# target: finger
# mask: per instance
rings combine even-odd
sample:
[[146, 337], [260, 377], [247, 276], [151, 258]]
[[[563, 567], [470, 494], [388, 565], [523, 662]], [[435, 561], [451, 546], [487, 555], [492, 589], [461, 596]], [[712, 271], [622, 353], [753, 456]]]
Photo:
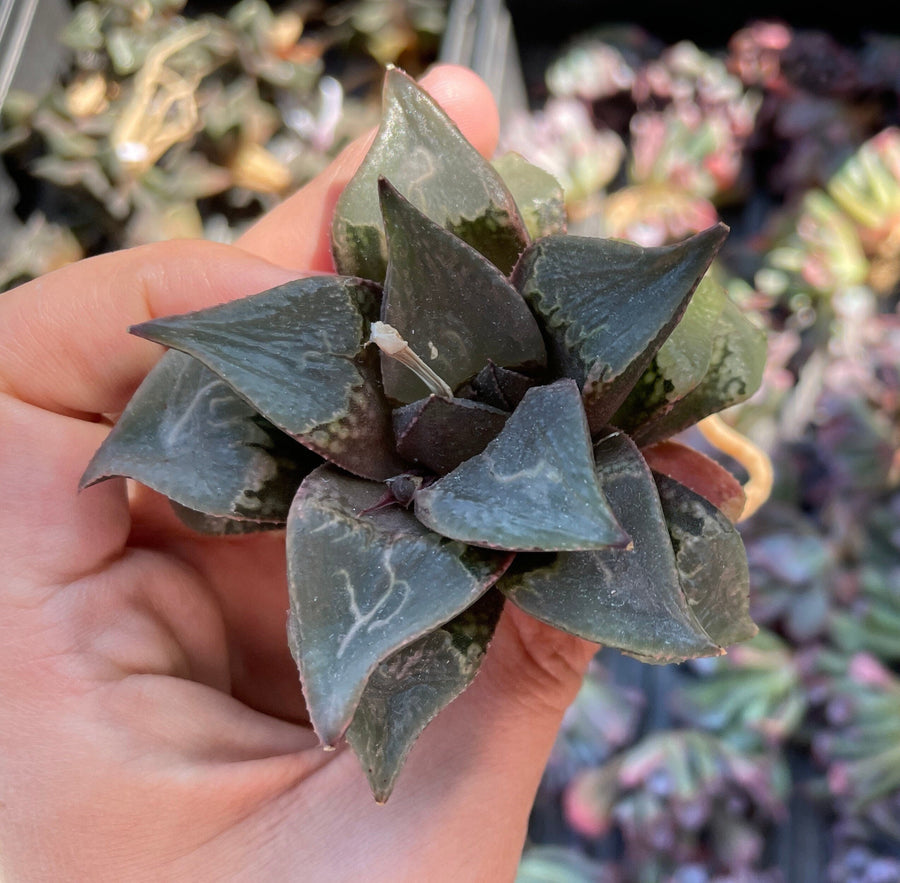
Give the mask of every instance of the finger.
[[[269, 213], [241, 237], [237, 244], [243, 248], [275, 263], [322, 272], [332, 272], [334, 268], [330, 248], [330, 233], [332, 214], [339, 195], [363, 159], [374, 137], [374, 132], [358, 138], [323, 173]], [[466, 137], [483, 155], [490, 156], [496, 148], [499, 130], [499, 118], [495, 102], [486, 84], [470, 70], [458, 66], [442, 65], [432, 69], [420, 83], [444, 109]]]
[[298, 273], [275, 266], [234, 247], [198, 241], [180, 241], [154, 244], [85, 260], [58, 270], [0, 296], [0, 389], [24, 402], [66, 415], [89, 416], [119, 412], [163, 351], [160, 346], [127, 334], [129, 326], [160, 316], [186, 312], [259, 292], [297, 277]]
[[0, 394], [0, 424], [4, 436], [0, 448], [0, 483], [10, 504], [0, 514], [0, 597], [6, 603], [31, 605], [44, 598], [33, 591], [35, 586], [65, 582], [68, 576], [88, 573], [117, 554], [125, 540], [131, 522], [123, 483], [111, 481], [96, 494], [76, 494], [78, 480], [90, 455], [101, 443], [107, 429], [101, 425], [73, 420]]

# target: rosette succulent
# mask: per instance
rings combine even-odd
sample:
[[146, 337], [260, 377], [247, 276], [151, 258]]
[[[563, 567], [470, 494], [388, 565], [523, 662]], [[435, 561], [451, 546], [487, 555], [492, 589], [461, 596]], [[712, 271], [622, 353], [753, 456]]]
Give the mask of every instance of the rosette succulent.
[[673, 246], [647, 249], [626, 242], [566, 236], [561, 193], [552, 176], [514, 156], [487, 163], [412, 79], [393, 68], [386, 75], [383, 122], [363, 164], [336, 204], [332, 239], [337, 274], [306, 277], [233, 303], [142, 324], [131, 331], [170, 348], [136, 394], [85, 472], [83, 485], [126, 475], [166, 495], [189, 525], [212, 534], [285, 529], [290, 601], [287, 630], [313, 727], [326, 747], [346, 738], [361, 761], [378, 801], [386, 800], [412, 743], [431, 719], [472, 681], [504, 604], [510, 603], [551, 625], [658, 664], [711, 654], [756, 632], [747, 612], [747, 569], [743, 546], [725, 511], [739, 511], [740, 485], [712, 460], [668, 438], [706, 415], [750, 395], [761, 378], [764, 338], [705, 274], [728, 232], [719, 225]]

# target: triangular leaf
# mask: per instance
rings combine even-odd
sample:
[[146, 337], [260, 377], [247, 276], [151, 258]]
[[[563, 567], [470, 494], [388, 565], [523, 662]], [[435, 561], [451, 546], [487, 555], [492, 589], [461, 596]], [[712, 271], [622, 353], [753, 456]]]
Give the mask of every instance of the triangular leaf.
[[602, 486], [620, 523], [631, 534], [634, 549], [559, 553], [551, 563], [541, 563], [539, 558], [531, 570], [526, 556], [518, 557], [515, 570], [498, 581], [498, 587], [516, 605], [536, 618], [565, 631], [622, 651], [648, 662], [669, 663], [699, 656], [716, 655], [721, 651], [703, 629], [685, 599], [657, 490], [650, 472], [633, 443], [623, 433], [614, 433], [596, 444], [597, 471]]
[[394, 412], [393, 421], [398, 453], [405, 459], [441, 475], [448, 473], [466, 460], [480, 453], [485, 447], [502, 429], [510, 415], [496, 408], [466, 399], [448, 399], [437, 396], [430, 397], [399, 408]]
[[498, 436], [480, 454], [461, 464], [457, 469], [416, 493], [415, 510], [417, 517], [438, 533], [476, 545], [524, 551], [621, 547], [629, 541], [613, 516], [597, 482], [588, 431], [578, 390], [573, 381], [566, 380], [529, 390]]
[[303, 477], [322, 461], [259, 415], [219, 377], [190, 356], [174, 351], [165, 354], [146, 378], [87, 467], [81, 481], [82, 488], [117, 475], [132, 478], [186, 507], [214, 516], [284, 524], [294, 494]]
[[391, 794], [398, 775], [412, 746], [429, 722], [469, 685], [478, 671], [502, 609], [503, 598], [498, 592], [489, 591], [470, 608], [443, 626], [392, 655], [376, 668], [369, 680], [347, 733], [347, 739], [363, 766], [376, 800], [383, 804]]
[[[413, 349], [452, 389], [472, 377], [490, 361], [506, 367], [542, 366], [547, 358], [541, 333], [525, 301], [497, 268], [470, 246], [427, 218], [383, 179], [379, 183], [389, 251], [389, 261], [381, 318], [397, 329]], [[426, 396], [429, 390], [412, 371], [387, 356], [382, 354], [382, 374], [386, 396], [406, 404]]]
[[642, 446], [665, 439], [693, 425], [705, 417], [746, 400], [757, 390], [761, 382], [767, 354], [766, 334], [751, 322], [730, 299], [726, 298], [723, 309], [711, 333], [712, 349], [709, 365], [702, 381], [667, 412], [637, 427], [632, 434], [635, 441]]
[[203, 362], [276, 426], [347, 470], [375, 479], [384, 479], [404, 468], [394, 453], [389, 409], [381, 391], [377, 371], [377, 355], [367, 348], [369, 321], [377, 315], [380, 290], [366, 281], [333, 276], [303, 278], [246, 298], [180, 316], [151, 320], [133, 328], [133, 333], [188, 353]]
[[312, 472], [302, 484], [290, 512], [287, 529], [288, 572], [290, 592], [289, 637], [301, 677], [312, 724], [324, 743], [333, 746], [349, 724], [370, 674], [381, 661], [466, 609], [491, 586], [509, 562], [509, 556], [470, 548], [429, 531], [410, 512], [400, 507], [375, 508], [384, 496], [384, 486], [352, 477], [326, 465]]
[[567, 224], [564, 193], [562, 186], [550, 173], [531, 163], [518, 153], [509, 152], [493, 160], [494, 168], [498, 171], [513, 196], [532, 239], [536, 240], [546, 236], [565, 232]]
[[749, 615], [749, 574], [745, 550], [740, 536], [727, 517], [703, 497], [676, 481], [663, 475], [654, 474], [676, 557], [676, 563], [688, 603], [703, 628], [719, 646], [726, 647], [752, 637], [758, 631]]
[[463, 136], [446, 114], [412, 79], [398, 69], [389, 69], [385, 78], [382, 122], [372, 146], [357, 172], [345, 188], [336, 205], [332, 230], [333, 255], [339, 272], [380, 281], [385, 278], [387, 259], [377, 188], [378, 177], [388, 178], [408, 200], [435, 222], [451, 230], [483, 254], [504, 273], [509, 273], [529, 239], [514, 201], [498, 173]]
[[611, 419], [611, 423], [633, 436], [634, 430], [645, 423], [662, 417], [680, 400], [700, 384], [708, 370], [713, 346], [713, 330], [727, 298], [724, 288], [707, 274], [699, 284], [681, 320], [664, 343], [623, 404]]
[[551, 236], [534, 243], [524, 254], [513, 275], [513, 281], [542, 322], [552, 368], [582, 385], [591, 432], [597, 433], [612, 417], [682, 316], [692, 294], [725, 239], [728, 228], [720, 224], [675, 245], [647, 248], [623, 241], [570, 236]]

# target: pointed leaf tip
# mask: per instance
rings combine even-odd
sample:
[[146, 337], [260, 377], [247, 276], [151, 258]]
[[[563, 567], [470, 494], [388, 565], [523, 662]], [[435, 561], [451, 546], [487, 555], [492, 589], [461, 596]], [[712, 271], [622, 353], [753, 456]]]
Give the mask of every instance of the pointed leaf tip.
[[698, 621], [684, 595], [659, 495], [649, 469], [634, 444], [620, 431], [600, 440], [595, 447], [597, 475], [619, 521], [633, 538], [633, 549], [560, 552], [552, 562], [525, 569], [526, 560], [517, 558], [517, 571], [502, 577], [497, 586], [515, 604], [534, 617], [560, 629], [654, 663], [679, 662], [699, 656], [719, 655], [721, 651]]
[[647, 248], [619, 240], [558, 235], [538, 240], [525, 252], [513, 275], [513, 283], [529, 303], [538, 318], [547, 339], [551, 368], [582, 383], [586, 410], [592, 432], [599, 432], [616, 412], [683, 315], [693, 293], [729, 233], [726, 225], [720, 223], [682, 242], [663, 247]]
[[492, 636], [503, 605], [503, 595], [490, 590], [473, 605], [451, 621], [394, 654], [379, 665], [368, 682], [346, 736], [364, 769], [377, 802], [385, 803], [389, 797], [405, 760], [414, 743], [430, 721], [471, 683], [477, 673]]
[[372, 145], [360, 167], [337, 201], [332, 227], [332, 250], [339, 273], [383, 281], [387, 259], [383, 224], [379, 207], [377, 177], [388, 177], [400, 191], [434, 222], [453, 231], [507, 274], [530, 240], [514, 200], [497, 172], [466, 139], [438, 104], [406, 74], [395, 67], [386, 73], [383, 92], [383, 119]]
[[179, 351], [170, 351], [154, 366], [87, 467], [81, 481], [82, 487], [116, 476], [127, 476], [161, 493], [190, 510], [215, 518], [243, 520], [251, 528], [254, 522], [284, 522], [299, 481], [322, 460], [259, 415], [220, 378], [197, 360]]
[[381, 291], [376, 285], [361, 279], [325, 275], [302, 278], [252, 296], [191, 313], [153, 320], [134, 327], [133, 333], [192, 355], [218, 375], [265, 418], [325, 458], [354, 473], [381, 480], [404, 469], [394, 451], [389, 409], [378, 377], [378, 354], [366, 345], [369, 321], [377, 315]]
[[661, 474], [654, 474], [676, 558], [676, 563], [687, 600], [703, 628], [719, 646], [726, 647], [753, 637], [758, 629], [749, 614], [749, 570], [742, 539], [730, 520], [708, 500], [678, 481]]
[[[547, 357], [541, 332], [525, 301], [499, 269], [461, 239], [435, 223], [406, 198], [383, 176], [378, 183], [388, 243], [389, 263], [381, 318], [397, 329], [420, 359], [453, 389], [476, 374], [490, 361], [505, 367], [533, 368], [543, 366]], [[420, 379], [390, 358], [382, 357], [384, 391], [389, 398], [406, 404], [426, 396], [428, 391]]]

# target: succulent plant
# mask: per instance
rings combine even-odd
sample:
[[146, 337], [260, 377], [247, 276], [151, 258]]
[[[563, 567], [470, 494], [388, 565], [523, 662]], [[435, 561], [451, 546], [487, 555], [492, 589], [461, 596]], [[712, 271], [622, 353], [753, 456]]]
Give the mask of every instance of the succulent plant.
[[[63, 79], [42, 96], [13, 91], [3, 104], [0, 151], [22, 193], [22, 211], [43, 212], [50, 224], [65, 224], [86, 254], [176, 237], [232, 240], [281, 197], [322, 170], [345, 143], [375, 123], [379, 65], [364, 46], [349, 47], [357, 32], [349, 20], [373, 5], [360, 0], [329, 10], [342, 21], [324, 21], [316, 5], [278, 11], [262, 0], [242, 0], [222, 14], [184, 8], [184, 0], [132, 3], [109, 0], [87, 0], [76, 5], [60, 37], [71, 61]], [[336, 45], [347, 49], [347, 65], [354, 63], [352, 94], [346, 94], [337, 78], [324, 74], [323, 53]], [[11, 250], [10, 270], [0, 269], [0, 284], [35, 277], [43, 260], [25, 263]], [[58, 257], [58, 244], [46, 236], [30, 245], [52, 252], [47, 261]], [[407, 43], [426, 36], [418, 27], [405, 30]], [[406, 2], [389, 5], [401, 25]], [[403, 56], [415, 62], [411, 45]], [[429, 19], [423, 6], [416, 18]]]
[[591, 200], [612, 182], [620, 170], [626, 149], [623, 139], [611, 129], [597, 129], [584, 103], [572, 98], [551, 97], [540, 110], [512, 115], [501, 133], [501, 148], [521, 154], [530, 162], [552, 173], [562, 186], [569, 215], [585, 214], [591, 207]]
[[900, 879], [900, 858], [886, 850], [871, 847], [863, 838], [854, 837], [852, 832], [850, 836], [839, 836], [827, 869], [827, 883], [894, 883]]
[[383, 122], [365, 161], [336, 204], [332, 238], [337, 274], [306, 277], [239, 301], [138, 325], [132, 332], [171, 348], [143, 384], [83, 474], [83, 487], [114, 476], [131, 477], [169, 497], [190, 526], [220, 535], [285, 527], [290, 597], [288, 632], [313, 727], [326, 747], [345, 737], [362, 762], [377, 800], [386, 800], [412, 743], [431, 718], [472, 681], [489, 642], [504, 599], [548, 624], [658, 664], [718, 653], [756, 632], [748, 613], [746, 558], [738, 533], [717, 505], [732, 511], [741, 486], [717, 464], [668, 436], [754, 392], [764, 360], [765, 338], [705, 275], [727, 232], [721, 224], [674, 245], [649, 250], [630, 243], [544, 232], [561, 228], [559, 189], [547, 174], [518, 159], [501, 163], [508, 185], [409, 76], [394, 68], [386, 73]]
[[757, 752], [770, 750], [787, 742], [799, 727], [807, 706], [807, 699], [798, 669], [787, 643], [771, 632], [762, 629], [754, 638], [738, 647], [725, 658], [698, 660], [694, 665], [699, 672], [699, 677], [686, 681], [676, 695], [674, 704], [679, 717], [697, 727], [714, 732], [730, 745], [744, 752]]
[[676, 871], [700, 862], [707, 872], [748, 872], [763, 859], [763, 827], [784, 815], [784, 799], [788, 783], [787, 772], [780, 758], [759, 754], [744, 754], [713, 735], [694, 730], [660, 730], [649, 735], [599, 768], [582, 771], [570, 783], [564, 802], [567, 818], [574, 829], [586, 837], [598, 837], [617, 827], [624, 840], [624, 867], [639, 871], [625, 879], [679, 880]]
[[855, 821], [863, 830], [889, 838], [896, 848], [900, 843], [900, 735], [900, 677], [868, 653], [858, 653], [848, 658], [844, 654], [824, 650], [814, 662], [823, 674], [826, 687], [824, 691], [826, 726], [817, 731], [813, 740], [813, 749], [817, 759], [827, 767], [827, 796], [840, 816]]

